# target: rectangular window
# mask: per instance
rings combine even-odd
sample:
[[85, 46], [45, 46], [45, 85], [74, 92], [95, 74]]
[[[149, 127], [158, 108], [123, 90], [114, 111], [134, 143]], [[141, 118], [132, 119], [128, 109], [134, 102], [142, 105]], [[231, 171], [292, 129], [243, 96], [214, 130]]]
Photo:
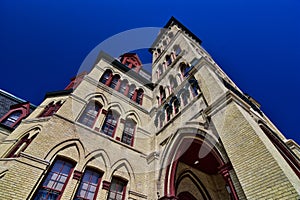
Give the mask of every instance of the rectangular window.
[[74, 200], [95, 200], [96, 198], [99, 187], [101, 180], [101, 175], [98, 173], [92, 170], [86, 170], [80, 183], [79, 189], [78, 190], [76, 194], [76, 196]]
[[114, 178], [111, 183], [107, 200], [123, 200], [125, 199], [126, 183], [125, 181], [118, 179], [116, 179]]
[[34, 199], [35, 200], [56, 200], [60, 199], [61, 196], [66, 185], [70, 175], [74, 166], [70, 163], [62, 160], [57, 160], [50, 170], [47, 174], [46, 178], [43, 182], [38, 191]]

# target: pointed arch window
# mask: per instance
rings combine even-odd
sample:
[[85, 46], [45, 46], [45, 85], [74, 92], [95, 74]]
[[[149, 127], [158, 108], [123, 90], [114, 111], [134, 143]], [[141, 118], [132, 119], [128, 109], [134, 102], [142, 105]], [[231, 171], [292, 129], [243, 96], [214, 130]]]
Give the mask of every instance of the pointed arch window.
[[125, 121], [123, 134], [122, 135], [122, 140], [120, 140], [124, 143], [132, 146], [134, 141], [135, 127], [136, 129], [136, 122], [134, 120], [130, 119], [126, 119]]
[[106, 85], [109, 85], [111, 81], [112, 77], [112, 71], [110, 70], [106, 70], [103, 74], [101, 78], [100, 77], [100, 82]]
[[29, 137], [30, 135], [29, 133], [27, 134], [18, 141], [17, 143], [9, 153], [7, 156], [9, 158], [17, 157], [21, 154], [20, 153], [25, 151], [25, 150], [33, 140], [36, 136], [36, 134], [31, 137]]
[[96, 171], [91, 169], [86, 169], [88, 170], [85, 170], [84, 174], [80, 182], [80, 185], [78, 189], [75, 197], [74, 200], [94, 200], [96, 199], [99, 188], [101, 181], [102, 174], [101, 174]]
[[68, 161], [59, 159], [60, 160], [56, 160], [51, 169], [47, 174], [36, 194], [34, 200], [38, 200], [42, 199], [47, 200], [56, 200], [60, 199], [72, 172], [74, 167], [74, 164]]
[[19, 120], [22, 114], [22, 111], [21, 110], [17, 110], [13, 112], [3, 120], [2, 120], [1, 124], [5, 125], [9, 127], [14, 127]]
[[95, 101], [91, 101], [87, 106], [82, 114], [79, 119], [79, 123], [83, 124], [91, 128], [93, 127], [100, 112], [100, 110], [102, 107], [103, 106], [99, 103]]
[[111, 110], [110, 109], [107, 113], [104, 123], [102, 127], [102, 132], [107, 135], [113, 137], [114, 137], [114, 134], [116, 130], [119, 117], [119, 114], [118, 113]]
[[114, 177], [111, 182], [108, 195], [107, 200], [125, 200], [126, 189], [127, 181], [123, 180], [124, 179], [116, 178]]

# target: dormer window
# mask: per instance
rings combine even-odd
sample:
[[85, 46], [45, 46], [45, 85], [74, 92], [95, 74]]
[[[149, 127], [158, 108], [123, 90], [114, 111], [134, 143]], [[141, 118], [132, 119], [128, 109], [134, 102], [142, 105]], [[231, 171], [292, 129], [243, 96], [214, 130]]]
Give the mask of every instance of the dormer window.
[[13, 112], [0, 123], [3, 124], [9, 127], [13, 127], [16, 123], [22, 114], [22, 111], [18, 110]]
[[46, 117], [51, 116], [58, 111], [62, 104], [62, 103], [63, 102], [59, 101], [56, 103], [54, 103], [53, 101], [47, 105], [43, 111], [39, 116], [40, 117]]

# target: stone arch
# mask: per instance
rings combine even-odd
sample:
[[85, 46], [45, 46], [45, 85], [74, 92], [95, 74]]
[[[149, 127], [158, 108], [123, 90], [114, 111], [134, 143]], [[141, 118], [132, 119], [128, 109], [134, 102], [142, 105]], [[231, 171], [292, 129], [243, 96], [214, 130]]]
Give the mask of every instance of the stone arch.
[[[176, 190], [177, 192], [176, 196], [181, 200], [190, 199], [206, 199], [210, 200], [212, 199], [207, 190], [202, 182], [197, 176], [198, 175], [194, 174], [191, 170], [186, 170], [180, 174], [175, 184]], [[184, 190], [184, 188], [181, 188], [178, 192], [179, 187], [186, 181], [190, 182], [188, 187], [195, 187], [198, 189], [194, 190], [192, 189], [193, 192], [191, 193], [188, 191]]]
[[123, 119], [129, 118], [133, 120], [138, 124], [136, 125], [143, 126], [142, 121], [140, 117], [135, 110], [129, 110], [131, 111], [127, 111], [125, 114], [125, 118]]
[[113, 74], [116, 73], [116, 70], [110, 66], [106, 66], [103, 68], [103, 72], [101, 75], [102, 77], [102, 74], [103, 74], [107, 71], [105, 70], [110, 70]]
[[113, 110], [119, 113], [121, 117], [125, 112], [125, 110], [121, 104], [117, 102], [111, 102], [109, 105], [108, 103], [107, 110]]
[[[170, 137], [162, 154], [160, 162], [161, 167], [159, 173], [158, 178], [161, 188], [161, 192], [163, 192], [165, 196], [175, 196], [176, 192], [175, 183], [179, 178], [175, 176], [178, 165], [178, 163], [182, 163], [187, 166], [194, 167], [198, 170], [208, 174], [218, 174], [219, 172], [219, 168], [225, 165], [224, 157], [227, 155], [222, 155], [223, 152], [217, 138], [213, 137], [207, 132], [203, 130], [187, 127], [185, 127], [180, 129]], [[223, 180], [222, 175], [218, 175], [218, 180]], [[199, 152], [192, 154], [187, 152]], [[191, 156], [189, 159], [187, 155]], [[206, 162], [210, 164], [205, 164]]]
[[111, 177], [115, 176], [123, 178], [128, 180], [128, 188], [131, 190], [136, 190], [135, 177], [132, 165], [131, 165], [127, 159], [123, 158], [115, 162], [111, 167]]
[[74, 147], [76, 148], [78, 161], [83, 158], [84, 158], [85, 152], [84, 146], [83, 145], [80, 140], [76, 139], [70, 139], [72, 140], [67, 140], [57, 144], [48, 152], [44, 158], [46, 160], [52, 160], [59, 152], [69, 148]]
[[[18, 136], [19, 138], [22, 137], [28, 133], [29, 133], [31, 134], [29, 135], [32, 136], [38, 134], [40, 131], [41, 133], [42, 127], [42, 125], [36, 125], [34, 126], [29, 128], [24, 131], [22, 131], [22, 133]], [[29, 132], [32, 132], [33, 130], [33, 133], [31, 133]]]
[[84, 165], [83, 163], [83, 168], [84, 168], [90, 164], [94, 160], [101, 159], [100, 162], [101, 164], [101, 160], [104, 164], [104, 166], [101, 166], [97, 165], [97, 168], [103, 171], [104, 171], [104, 175], [103, 175], [105, 179], [108, 179], [109, 177], [108, 175], [110, 174], [111, 166], [111, 161], [107, 153], [104, 149], [99, 149], [94, 151], [93, 151], [86, 155]]
[[108, 104], [108, 101], [106, 97], [103, 93], [97, 92], [92, 93], [89, 94], [85, 97], [83, 98], [88, 102], [93, 101], [91, 100], [97, 101], [103, 105], [103, 106]]

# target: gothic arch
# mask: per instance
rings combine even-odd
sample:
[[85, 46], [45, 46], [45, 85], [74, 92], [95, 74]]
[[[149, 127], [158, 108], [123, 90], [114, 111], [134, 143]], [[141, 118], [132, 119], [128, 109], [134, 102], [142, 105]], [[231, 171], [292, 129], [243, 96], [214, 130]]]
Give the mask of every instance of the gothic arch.
[[[129, 184], [130, 185], [128, 185], [131, 190], [135, 190], [136, 185], [135, 182], [135, 178], [133, 168], [132, 166], [127, 159], [123, 158], [115, 162], [111, 167], [111, 177], [116, 176], [124, 178], [128, 180]], [[124, 170], [126, 171], [123, 171]]]
[[108, 103], [107, 110], [113, 110], [119, 113], [121, 117], [122, 116], [124, 116], [122, 115], [126, 112], [125, 111], [123, 107], [120, 103], [116, 102], [111, 102], [109, 105]]
[[79, 141], [81, 140], [76, 139], [72, 139], [70, 140], [64, 141], [56, 145], [48, 152], [44, 158], [46, 160], [52, 160], [59, 152], [72, 147], [75, 147], [77, 151], [77, 156], [79, 160], [82, 158], [84, 158], [85, 152], [85, 150], [83, 144]]
[[97, 92], [92, 93], [88, 94], [84, 99], [88, 102], [87, 103], [94, 100], [95, 101], [97, 101], [103, 105], [103, 106], [108, 104], [108, 102], [106, 97], [103, 93]]
[[[212, 199], [204, 185], [201, 181], [197, 176], [198, 175], [194, 174], [191, 170], [185, 170], [184, 172], [180, 174], [175, 184], [175, 187], [177, 192], [176, 196], [178, 196], [180, 200], [181, 199], [185, 199], [184, 197], [188, 196], [189, 199], [206, 199], [210, 200]], [[191, 184], [195, 187], [197, 188], [198, 194], [191, 194], [190, 192], [186, 191], [178, 191], [178, 188], [180, 185], [185, 179], [188, 179]], [[195, 198], [195, 196], [197, 197], [199, 198]]]
[[[176, 192], [175, 183], [176, 179], [175, 175], [177, 168], [179, 162], [185, 163], [193, 167], [194, 162], [201, 163], [197, 167], [206, 173], [211, 174], [218, 173], [219, 168], [225, 164], [223, 157], [227, 157], [222, 154], [221, 147], [216, 140], [216, 138], [212, 137], [208, 133], [203, 130], [187, 127], [185, 127], [180, 129], [170, 137], [169, 141], [167, 141], [167, 145], [162, 154], [160, 164], [161, 168], [159, 174], [159, 182], [164, 184], [160, 185], [165, 189], [161, 191], [163, 191], [165, 196], [174, 196]], [[212, 167], [202, 165], [204, 161], [209, 161], [209, 163], [212, 163]], [[187, 154], [193, 155], [187, 152], [199, 152], [188, 158]]]
[[143, 126], [142, 121], [139, 116], [135, 110], [130, 110], [129, 112], [128, 110], [125, 114], [125, 118], [123, 119], [129, 118], [134, 120], [137, 124], [137, 125], [142, 126]]
[[90, 165], [88, 164], [94, 160], [92, 159], [102, 159], [103, 162], [105, 166], [97, 166], [101, 171], [102, 167], [104, 167], [104, 170], [102, 171], [106, 172], [104, 174], [105, 177], [103, 177], [107, 179], [109, 178], [108, 174], [110, 174], [111, 166], [111, 161], [106, 151], [102, 149], [97, 150], [93, 151], [87, 155], [86, 156], [85, 160], [86, 160], [84, 164], [83, 168], [88, 165]]

